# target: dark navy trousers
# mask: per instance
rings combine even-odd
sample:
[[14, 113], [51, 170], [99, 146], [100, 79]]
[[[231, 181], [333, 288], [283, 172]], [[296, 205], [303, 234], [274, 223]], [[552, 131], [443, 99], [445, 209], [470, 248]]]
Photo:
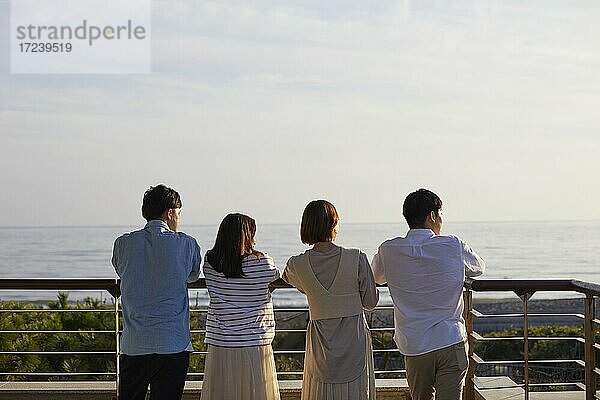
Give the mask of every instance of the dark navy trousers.
[[178, 353], [170, 354], [126, 355], [120, 355], [119, 393], [119, 400], [144, 400], [149, 386], [150, 386], [150, 400], [180, 400], [182, 396], [189, 363], [190, 352], [185, 351]]

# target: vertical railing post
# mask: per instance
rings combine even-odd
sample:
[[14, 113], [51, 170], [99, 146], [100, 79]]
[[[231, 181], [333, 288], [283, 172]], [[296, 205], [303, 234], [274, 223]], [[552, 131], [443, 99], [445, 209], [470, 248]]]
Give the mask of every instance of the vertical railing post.
[[584, 336], [585, 342], [585, 380], [586, 400], [594, 400], [596, 392], [596, 377], [595, 370], [596, 366], [595, 345], [594, 320], [596, 315], [595, 304], [595, 297], [587, 293], [585, 300]]
[[471, 400], [475, 398], [474, 391], [475, 393], [474, 383], [475, 366], [473, 356], [474, 341], [472, 333], [473, 333], [473, 315], [472, 311], [473, 307], [472, 298], [472, 291], [470, 287], [466, 287], [463, 293], [464, 301], [464, 309], [463, 316], [465, 320], [467, 332], [468, 356], [469, 361], [467, 374], [465, 382], [465, 389], [463, 393], [463, 400]]
[[115, 380], [116, 390], [115, 395], [117, 400], [119, 400], [119, 386], [120, 364], [119, 353], [120, 353], [119, 320], [119, 297], [115, 296], [114, 298], [115, 310], [114, 314], [115, 318], [115, 338], [116, 342], [115, 346], [116, 354], [116, 375]]
[[526, 293], [522, 296], [523, 304], [523, 314], [524, 312], [523, 328], [524, 346], [523, 344], [524, 366], [524, 386], [525, 394], [524, 399], [529, 400], [529, 353], [528, 330], [529, 326], [528, 321], [528, 300], [531, 295], [530, 293]]

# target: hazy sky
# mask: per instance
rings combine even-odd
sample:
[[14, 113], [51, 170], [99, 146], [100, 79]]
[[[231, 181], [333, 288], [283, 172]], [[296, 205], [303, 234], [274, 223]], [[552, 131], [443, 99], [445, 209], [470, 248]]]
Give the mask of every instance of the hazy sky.
[[0, 0], [0, 172], [2, 225], [79, 225], [143, 223], [139, 212], [143, 190], [161, 181], [180, 191], [184, 204], [182, 217], [186, 223], [214, 223], [229, 211], [247, 212], [260, 222], [297, 222], [307, 201], [326, 197], [336, 205], [344, 222], [401, 222], [401, 204], [407, 193], [420, 187], [430, 188], [443, 197], [447, 221], [600, 219], [600, 3], [593, 1], [426, 1], [196, 1], [153, 1], [152, 6], [152, 75], [10, 75], [8, 53], [9, 1]]

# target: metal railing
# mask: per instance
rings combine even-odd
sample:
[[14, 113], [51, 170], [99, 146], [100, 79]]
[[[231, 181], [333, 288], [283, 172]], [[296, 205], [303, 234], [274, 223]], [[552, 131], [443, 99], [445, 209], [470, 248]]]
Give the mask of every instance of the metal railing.
[[[490, 387], [486, 389], [502, 389], [516, 387], [523, 388], [525, 400], [529, 400], [532, 389], [573, 386], [584, 391], [586, 400], [591, 400], [600, 398], [597, 394], [597, 381], [600, 371], [597, 367], [596, 350], [600, 348], [596, 342], [595, 335], [596, 331], [595, 326], [600, 324], [600, 320], [596, 317], [596, 300], [600, 295], [600, 285], [593, 283], [576, 280], [475, 280], [466, 284], [464, 293], [465, 307], [465, 318], [467, 326], [469, 346], [469, 355], [470, 361], [465, 390], [463, 399], [475, 399], [475, 381], [477, 367], [483, 365], [494, 365], [521, 364], [523, 368], [522, 383], [515, 385]], [[535, 292], [563, 292], [578, 293], [584, 295], [583, 302], [583, 314], [577, 313], [529, 313], [529, 301]], [[546, 318], [559, 316], [576, 318], [583, 321], [583, 337], [529, 337], [531, 317], [542, 317]], [[522, 313], [485, 314], [473, 309], [473, 292], [513, 292], [522, 300]], [[530, 359], [530, 347], [531, 341], [550, 340], [571, 341], [584, 344], [583, 359]], [[533, 364], [555, 364], [574, 363], [584, 368], [584, 382], [540, 382], [532, 383], [530, 375]], [[477, 333], [474, 329], [475, 318], [508, 318], [522, 318], [522, 336], [494, 337], [486, 337]], [[485, 360], [476, 354], [474, 350], [477, 343], [483, 343], [497, 340], [518, 341], [523, 341], [522, 354], [523, 360]]]
[[[110, 334], [115, 337], [111, 349], [103, 349], [99, 351], [71, 351], [67, 349], [59, 351], [50, 351], [30, 350], [8, 351], [0, 348], [0, 355], [25, 356], [29, 355], [50, 356], [60, 356], [79, 355], [83, 357], [102, 355], [113, 356], [115, 369], [111, 371], [77, 372], [58, 372], [0, 371], [0, 379], [11, 377], [72, 377], [87, 377], [110, 378], [118, 384], [120, 364], [119, 357], [119, 336], [122, 332], [122, 312], [119, 302], [119, 280], [115, 279], [0, 279], [0, 290], [57, 291], [107, 291], [111, 297], [111, 306], [100, 308], [73, 309], [39, 308], [23, 308], [15, 309], [0, 308], [0, 314], [15, 313], [19, 314], [30, 313], [110, 313], [114, 315], [111, 326], [101, 330], [96, 329], [76, 330], [26, 330], [22, 329], [0, 330], [0, 335], [5, 334]], [[301, 379], [303, 373], [302, 368], [302, 358], [296, 363], [298, 368], [294, 370], [286, 369], [277, 371], [278, 377]], [[287, 350], [274, 347], [274, 353], [276, 357], [281, 356], [304, 357], [304, 347], [301, 349]], [[274, 307], [274, 313], [294, 313], [305, 314], [308, 322], [308, 308]], [[296, 333], [306, 335], [306, 322], [303, 328], [297, 329], [276, 329], [276, 338], [283, 334]], [[375, 370], [376, 376], [388, 375], [397, 376], [405, 373], [404, 369]], [[197, 281], [188, 285], [188, 290], [206, 290], [205, 280], [202, 278]], [[190, 312], [192, 321], [199, 316], [207, 313], [207, 308], [197, 308], [191, 307]], [[191, 323], [191, 335], [205, 335], [205, 330], [198, 324]], [[371, 332], [392, 332], [394, 328], [392, 322], [388, 326], [372, 327]], [[399, 356], [396, 348], [378, 348], [373, 350], [374, 354], [385, 353], [391, 353]], [[280, 279], [272, 284], [274, 289], [293, 288]], [[204, 372], [189, 372], [187, 377], [194, 378], [203, 376]], [[391, 320], [392, 307], [377, 307], [377, 311], [389, 311]], [[191, 354], [203, 357], [207, 355], [206, 351], [198, 350]], [[31, 297], [36, 298], [36, 294]]]
[[1, 330], [0, 334], [5, 335], [21, 336], [38, 334], [43, 335], [111, 335], [114, 339], [111, 348], [89, 351], [80, 351], [69, 349], [64, 349], [59, 351], [31, 350], [6, 350], [0, 347], [0, 356], [18, 356], [23, 357], [32, 355], [49, 357], [74, 355], [86, 357], [101, 356], [109, 356], [114, 359], [115, 371], [64, 372], [54, 371], [35, 372], [19, 371], [0, 371], [0, 379], [8, 380], [12, 377], [26, 377], [51, 379], [57, 377], [67, 377], [74, 378], [83, 376], [97, 378], [111, 377], [114, 381], [118, 380], [119, 368], [119, 336], [121, 332], [119, 328], [120, 313], [119, 304], [119, 281], [115, 279], [0, 279], [0, 289], [4, 290], [35, 291], [105, 291], [109, 293], [112, 299], [112, 305], [108, 307], [94, 308], [45, 308], [41, 307], [31, 308], [0, 308], [1, 315], [31, 315], [80, 313], [91, 314], [107, 314], [113, 322], [113, 326], [102, 329], [41, 329], [23, 329]]
[[[595, 341], [595, 326], [600, 323], [596, 316], [595, 299], [600, 296], [600, 285], [574, 280], [477, 280], [465, 285], [465, 318], [467, 325], [470, 360], [464, 399], [474, 399], [477, 367], [488, 365], [523, 365], [522, 382], [515, 385], [524, 389], [524, 397], [528, 400], [531, 389], [547, 386], [573, 385], [586, 393], [586, 400], [596, 399], [596, 381], [600, 371], [596, 366], [596, 349], [600, 348]], [[119, 304], [119, 280], [112, 279], [0, 279], [0, 290], [107, 291], [110, 295], [112, 304], [94, 309], [64, 309], [32, 308], [0, 309], [0, 314], [39, 313], [112, 313], [112, 326], [101, 329], [80, 330], [74, 329], [65, 330], [49, 329], [37, 330], [17, 329], [0, 331], [0, 336], [6, 334], [77, 335], [86, 334], [109, 335], [113, 337], [112, 348], [92, 351], [78, 351], [64, 348], [60, 351], [18, 350], [8, 351], [0, 348], [0, 356], [54, 355], [109, 356], [114, 358], [114, 368], [109, 371], [79, 372], [44, 372], [0, 371], [0, 379], [6, 380], [12, 377], [60, 378], [93, 377], [114, 380], [118, 388], [119, 362], [119, 336], [121, 332], [121, 310]], [[563, 314], [530, 314], [528, 309], [530, 296], [539, 291], [580, 293], [585, 296], [583, 314], [565, 314], [583, 320], [583, 337], [529, 337], [529, 321], [531, 317], [549, 317]], [[584, 359], [554, 360], [530, 360], [530, 342], [540, 340], [569, 340], [584, 344]], [[530, 372], [531, 364], [573, 362], [585, 369], [585, 382], [565, 382], [531, 383]], [[496, 314], [485, 314], [473, 309], [473, 292], [514, 292], [522, 299], [523, 307], [522, 313]], [[499, 340], [523, 340], [523, 360], [485, 360], [475, 353], [475, 344]], [[523, 329], [522, 336], [491, 338], [477, 333], [473, 328], [477, 319], [522, 317]], [[387, 375], [402, 376], [406, 371], [401, 368], [375, 370], [377, 376]], [[304, 350], [287, 350], [274, 348], [275, 355], [303, 356]], [[275, 308], [275, 313], [307, 313], [307, 308]], [[276, 335], [295, 333], [305, 334], [306, 328], [294, 329], [277, 329]], [[278, 371], [279, 376], [302, 376], [301, 362], [298, 370]], [[372, 333], [393, 332], [393, 325], [371, 327]], [[201, 279], [187, 287], [192, 290], [206, 290], [205, 280]], [[393, 348], [374, 349], [374, 353], [399, 355], [397, 349]], [[274, 283], [275, 289], [290, 288], [284, 281]], [[192, 334], [204, 334], [204, 330], [199, 327], [192, 326]], [[392, 307], [377, 307], [376, 311], [391, 312]], [[205, 313], [206, 309], [192, 309], [192, 320], [196, 313]], [[191, 378], [203, 376], [200, 371], [188, 374]], [[206, 352], [198, 351], [194, 353], [205, 357]], [[508, 388], [504, 385], [495, 389]]]

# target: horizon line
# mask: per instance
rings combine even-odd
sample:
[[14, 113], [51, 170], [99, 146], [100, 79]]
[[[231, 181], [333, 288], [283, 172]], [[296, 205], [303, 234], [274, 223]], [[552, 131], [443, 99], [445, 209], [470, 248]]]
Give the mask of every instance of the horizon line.
[[[458, 224], [471, 223], [477, 224], [486, 223], [544, 223], [577, 222], [600, 222], [600, 219], [565, 219], [537, 220], [534, 219], [530, 220], [471, 220], [445, 221], [444, 224], [451, 224], [460, 223]], [[122, 227], [143, 226], [136, 224], [99, 224], [97, 225], [0, 225], [0, 229], [13, 229], [56, 228], [99, 228]], [[342, 222], [342, 225], [361, 225], [370, 224], [387, 225], [406, 224], [406, 221], [400, 221], [376, 222], [355, 221], [357, 222]], [[198, 223], [182, 224], [181, 227], [187, 227], [210, 226], [218, 225], [220, 221], [212, 223]], [[262, 223], [259, 225], [300, 225], [299, 221], [295, 222], [276, 222]]]

